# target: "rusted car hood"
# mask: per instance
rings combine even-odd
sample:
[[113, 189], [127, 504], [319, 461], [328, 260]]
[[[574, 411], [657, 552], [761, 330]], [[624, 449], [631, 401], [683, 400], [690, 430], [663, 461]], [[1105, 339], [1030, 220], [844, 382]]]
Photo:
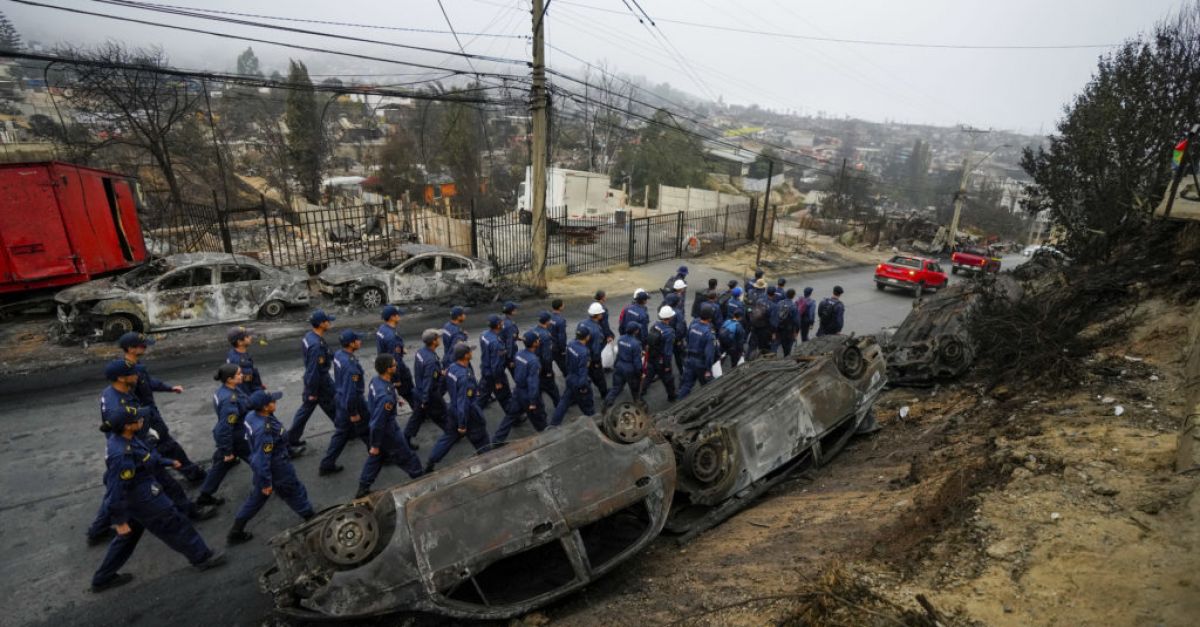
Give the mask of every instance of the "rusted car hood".
[[[280, 612], [301, 617], [349, 618], [409, 610], [428, 611], [462, 618], [502, 618], [521, 614], [579, 588], [646, 546], [662, 530], [675, 486], [675, 466], [669, 445], [657, 434], [630, 445], [616, 444], [604, 436], [591, 419], [581, 418], [411, 482], [332, 509], [271, 539], [277, 565], [260, 579], [260, 588], [274, 595]], [[515, 600], [487, 591], [480, 594], [491, 601], [466, 602], [455, 591], [481, 589], [474, 578], [497, 561], [561, 541], [575, 572], [563, 585]], [[651, 518], [640, 538], [616, 557], [596, 564], [576, 531], [582, 527], [642, 501]], [[370, 525], [377, 530], [375, 539], [349, 547], [330, 538], [357, 537]], [[359, 551], [345, 564], [347, 554]]]
[[378, 274], [386, 273], [379, 268], [362, 261], [351, 261], [334, 264], [322, 271], [318, 276], [319, 280], [334, 285], [357, 281]]
[[116, 284], [114, 278], [104, 278], [83, 283], [60, 291], [55, 294], [55, 301], [62, 304], [69, 304], [77, 302], [85, 302], [127, 297], [131, 291], [127, 288]]

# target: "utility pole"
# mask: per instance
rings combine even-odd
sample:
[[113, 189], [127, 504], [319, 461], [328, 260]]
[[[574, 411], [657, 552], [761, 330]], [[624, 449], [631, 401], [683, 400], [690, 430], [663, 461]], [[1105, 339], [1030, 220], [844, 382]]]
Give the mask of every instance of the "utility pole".
[[768, 176], [766, 182], [766, 187], [764, 203], [762, 210], [762, 225], [759, 230], [759, 240], [756, 257], [755, 266], [756, 269], [760, 267], [761, 257], [767, 221], [767, 213], [769, 210], [770, 204], [771, 180], [773, 176], [773, 160], [768, 161], [769, 167]]
[[838, 182], [838, 195], [837, 199], [839, 212], [839, 218], [845, 217], [847, 213], [845, 206], [845, 186], [847, 159], [844, 157]]
[[949, 227], [948, 242], [952, 249], [956, 243], [956, 238], [963, 204], [965, 200], [966, 188], [970, 169], [969, 162], [969, 156], [964, 156], [962, 167], [963, 168], [959, 187], [955, 196], [953, 216]]
[[531, 153], [532, 193], [532, 216], [531, 223], [533, 288], [543, 290], [547, 288], [546, 273], [547, 233], [546, 208], [547, 117], [549, 104], [545, 88], [544, 34], [544, 0], [532, 0], [533, 50], [532, 84], [531, 93], [532, 131], [533, 136]]

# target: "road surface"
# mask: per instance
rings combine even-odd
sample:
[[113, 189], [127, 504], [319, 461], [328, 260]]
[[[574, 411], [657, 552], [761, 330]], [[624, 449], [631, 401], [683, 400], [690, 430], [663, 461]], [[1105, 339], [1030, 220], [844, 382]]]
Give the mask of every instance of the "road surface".
[[[159, 625], [163, 624], [258, 625], [269, 614], [270, 600], [257, 591], [256, 576], [271, 560], [266, 541], [277, 532], [300, 521], [285, 504], [273, 498], [248, 527], [256, 536], [251, 543], [229, 549], [227, 566], [202, 573], [193, 571], [184, 559], [147, 533], [124, 571], [135, 575], [133, 584], [95, 596], [87, 590], [91, 574], [104, 555], [104, 547], [87, 547], [83, 535], [102, 497], [104, 439], [98, 431], [97, 398], [105, 384], [93, 365], [6, 380], [0, 393], [0, 424], [4, 425], [0, 503], [0, 556], [6, 567], [0, 571], [0, 588], [10, 591], [5, 610], [5, 624], [104, 625]], [[152, 348], [146, 362], [156, 377], [185, 388], [185, 393], [156, 395], [173, 434], [194, 460], [209, 460], [213, 450], [212, 375], [223, 359], [223, 351], [156, 362]], [[899, 323], [911, 308], [912, 296], [895, 290], [876, 291], [870, 266], [790, 278], [791, 287], [813, 286], [818, 300], [839, 284], [845, 288], [846, 332], [871, 333]], [[340, 459], [346, 471], [329, 477], [318, 477], [317, 464], [332, 431], [331, 421], [318, 409], [305, 433], [310, 452], [296, 460], [297, 471], [318, 510], [352, 498], [366, 450], [352, 441]], [[277, 414], [287, 427], [299, 400], [302, 367], [297, 346], [275, 344], [254, 354], [267, 386], [284, 392]], [[250, 470], [242, 464], [231, 472], [218, 494], [228, 499], [219, 516], [196, 526], [211, 546], [221, 550], [234, 512], [249, 491]], [[418, 436], [419, 456], [426, 458], [440, 429], [426, 424]], [[544, 303], [525, 303], [517, 319], [522, 330], [529, 328]], [[398, 468], [386, 467], [376, 485], [377, 490], [408, 480]], [[420, 320], [402, 322], [402, 332], [414, 353], [422, 324]], [[473, 453], [464, 438], [440, 465], [444, 468]], [[475, 315], [467, 325], [473, 344], [482, 333], [483, 315]], [[375, 343], [369, 337], [360, 359], [370, 375]], [[572, 303], [567, 312], [572, 327], [581, 318], [585, 300]], [[666, 403], [660, 384], [647, 397], [653, 409]], [[495, 403], [486, 412], [492, 431], [502, 416]], [[626, 301], [623, 297], [610, 301], [613, 322]], [[532, 429], [526, 423], [516, 428], [511, 439], [531, 435]], [[678, 261], [661, 262], [663, 277], [668, 276]], [[1024, 258], [1006, 258], [1005, 268]]]

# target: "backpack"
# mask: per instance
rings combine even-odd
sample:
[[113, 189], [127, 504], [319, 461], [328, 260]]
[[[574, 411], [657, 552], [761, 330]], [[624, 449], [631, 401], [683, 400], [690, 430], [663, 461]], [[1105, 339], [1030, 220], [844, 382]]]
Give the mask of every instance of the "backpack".
[[769, 326], [770, 322], [770, 303], [764, 298], [758, 298], [754, 303], [749, 315], [749, 319], [752, 325], [759, 328]]
[[737, 322], [733, 320], [727, 320], [722, 326], [718, 335], [719, 342], [724, 350], [728, 350], [734, 345], [736, 338]]
[[777, 312], [779, 328], [787, 330], [791, 329], [794, 322], [795, 303], [789, 299], [784, 299], [779, 302]]
[[802, 297], [798, 302], [798, 310], [801, 320], [805, 320], [805, 315], [808, 310], [808, 304], [809, 300]]
[[647, 334], [647, 347], [651, 352], [660, 353], [662, 352], [663, 344], [663, 335], [661, 329], [656, 325], [652, 325]]
[[723, 317], [729, 317], [728, 310], [728, 304], [732, 297], [732, 293], [726, 292], [719, 297], [718, 302], [718, 306], [721, 313]]
[[832, 323], [835, 315], [835, 306], [831, 298], [824, 298], [818, 306], [817, 314], [822, 324]]

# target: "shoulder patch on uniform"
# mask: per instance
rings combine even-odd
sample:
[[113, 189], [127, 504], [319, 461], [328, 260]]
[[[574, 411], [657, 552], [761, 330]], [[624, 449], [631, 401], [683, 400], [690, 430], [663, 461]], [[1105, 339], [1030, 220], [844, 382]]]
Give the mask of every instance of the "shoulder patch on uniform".
[[237, 400], [237, 395], [235, 394], [231, 394], [230, 396], [230, 400], [236, 402]]
[[146, 453], [146, 454], [142, 459], [143, 462], [149, 461], [151, 457], [151, 455], [150, 453]]
[[324, 364], [325, 362], [325, 357], [323, 356], [319, 356], [318, 359], [318, 364]]
[[389, 402], [384, 404], [384, 406], [387, 411], [391, 411], [395, 409], [395, 405]]
[[351, 376], [352, 381], [356, 382], [360, 380], [360, 375], [355, 374]]
[[266, 453], [271, 453], [273, 450], [273, 443], [268, 442], [263, 445], [263, 449], [262, 450]]
[[235, 414], [230, 414], [227, 418], [227, 422], [232, 425], [237, 423], [237, 415]]
[[135, 473], [133, 469], [123, 469], [119, 475], [122, 480], [129, 480], [133, 478]]

